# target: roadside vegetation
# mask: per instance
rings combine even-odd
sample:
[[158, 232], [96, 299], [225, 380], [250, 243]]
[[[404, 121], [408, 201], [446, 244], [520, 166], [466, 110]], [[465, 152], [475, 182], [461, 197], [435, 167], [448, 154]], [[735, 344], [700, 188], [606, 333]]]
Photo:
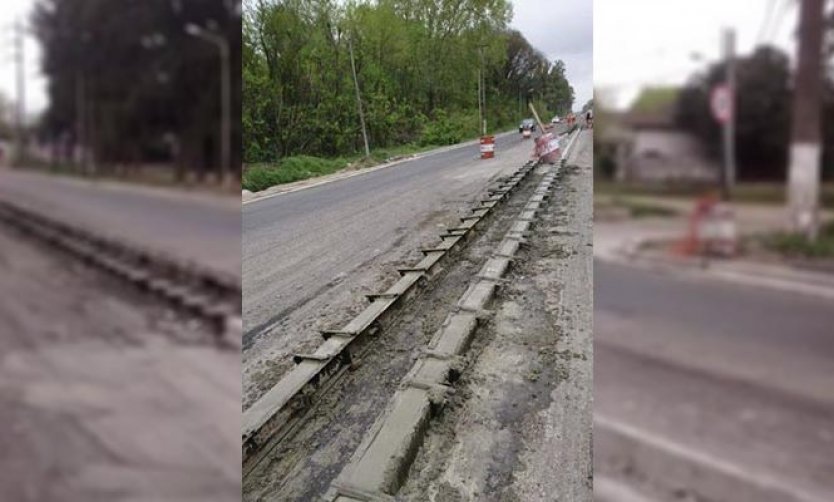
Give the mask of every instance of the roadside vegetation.
[[809, 241], [806, 236], [794, 233], [780, 232], [760, 237], [759, 240], [765, 249], [786, 257], [793, 258], [820, 259], [834, 259], [834, 220], [821, 226], [818, 237], [815, 241]]
[[634, 200], [625, 196], [620, 195], [610, 196], [611, 195], [596, 194], [594, 201], [594, 207], [595, 217], [599, 220], [605, 220], [631, 218], [647, 218], [651, 217], [660, 218], [665, 218], [679, 216], [680, 212], [677, 210], [661, 204], [655, 204], [647, 202]]
[[[231, 69], [241, 65], [241, 39], [239, 2], [215, 0], [176, 2], [165, 0], [146, 0], [139, 2], [115, 2], [107, 0], [40, 0], [35, 2], [30, 24], [43, 54], [42, 69], [47, 80], [48, 107], [28, 135], [30, 147], [41, 143], [44, 149], [29, 148], [36, 154], [26, 164], [48, 163], [53, 171], [146, 183], [157, 178], [156, 171], [163, 170], [170, 172], [157, 176], [178, 183], [193, 180], [200, 183], [211, 183], [223, 177], [228, 181], [239, 179], [240, 121], [231, 120], [231, 158], [228, 166], [221, 168], [220, 147], [220, 60], [216, 46], [186, 32], [186, 26], [201, 27], [228, 43]], [[238, 72], [232, 72], [231, 95], [239, 95], [241, 82]], [[231, 100], [231, 117], [240, 117], [239, 100]], [[148, 175], [144, 166], [153, 166], [154, 175]], [[5, 135], [0, 123], [0, 139]]]
[[244, 171], [242, 183], [244, 189], [255, 192], [277, 185], [330, 174], [345, 169], [359, 169], [397, 160], [407, 157], [434, 147], [434, 145], [423, 145], [407, 144], [396, 147], [371, 150], [371, 154], [368, 158], [358, 154], [346, 157], [326, 158], [302, 155], [287, 157], [275, 162], [252, 163], [247, 165]]
[[[479, 136], [482, 125], [479, 121], [479, 88], [483, 88], [488, 133], [514, 128], [528, 114], [527, 103], [534, 102], [544, 121], [556, 114], [563, 115], [573, 108], [574, 93], [565, 76], [565, 63], [551, 60], [531, 46], [522, 34], [509, 28], [512, 12], [509, 0], [463, 0], [456, 2], [393, 0], [334, 2], [330, 0], [268, 0], [245, 3], [243, 26], [243, 124], [245, 179], [250, 190], [269, 182], [295, 181], [300, 176], [322, 174], [365, 153], [357, 99], [357, 85], [371, 149], [416, 148], [453, 144]], [[304, 161], [291, 161], [302, 155]]]

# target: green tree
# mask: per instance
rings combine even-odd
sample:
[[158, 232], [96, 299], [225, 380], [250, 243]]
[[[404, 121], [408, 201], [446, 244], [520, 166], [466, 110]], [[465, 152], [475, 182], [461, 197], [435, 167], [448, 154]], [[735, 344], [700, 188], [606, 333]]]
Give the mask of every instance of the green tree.
[[[97, 164], [104, 168], [117, 164], [133, 164], [154, 160], [173, 160], [183, 169], [191, 169], [203, 174], [219, 166], [219, 59], [216, 47], [185, 33], [185, 25], [192, 23], [214, 30], [229, 42], [233, 69], [239, 67], [241, 42], [239, 1], [221, 0], [188, 1], [152, 0], [117, 2], [109, 0], [39, 0], [31, 21], [43, 48], [43, 69], [48, 79], [49, 108], [43, 119], [42, 134], [54, 138], [68, 138], [77, 143], [80, 131], [85, 131], [85, 142], [92, 151]], [[239, 151], [241, 143], [239, 126], [233, 126], [232, 152]], [[233, 71], [232, 96], [240, 93], [239, 72]], [[233, 102], [233, 124], [239, 124], [240, 104]]]
[[550, 62], [518, 33], [507, 29], [513, 12], [508, 0], [390, 0], [337, 2], [329, 0], [260, 0], [245, 4], [243, 36], [243, 120], [246, 162], [272, 161], [298, 154], [329, 156], [352, 154], [360, 150], [362, 143], [348, 48], [353, 47], [357, 75], [371, 146], [377, 148], [414, 142], [429, 143], [448, 143], [478, 134], [478, 73], [483, 68], [486, 94], [486, 116], [491, 130], [508, 126], [527, 114], [520, 105], [530, 98], [542, 102], [552, 111], [570, 109], [574, 94], [565, 77], [563, 62]]
[[[750, 56], [737, 61], [737, 101], [736, 144], [739, 180], [784, 179], [787, 157], [787, 149], [790, 121], [790, 80], [789, 61], [786, 55], [774, 48], [762, 46]], [[722, 63], [710, 66], [705, 73], [694, 76], [680, 94], [678, 105], [678, 122], [701, 138], [717, 160], [720, 155], [720, 128], [711, 115], [709, 103], [711, 89], [725, 80], [726, 65]]]

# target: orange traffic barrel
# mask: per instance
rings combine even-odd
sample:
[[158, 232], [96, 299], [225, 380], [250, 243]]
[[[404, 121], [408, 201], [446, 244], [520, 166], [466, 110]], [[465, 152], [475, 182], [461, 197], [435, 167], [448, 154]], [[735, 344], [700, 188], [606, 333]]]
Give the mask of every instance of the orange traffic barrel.
[[490, 135], [480, 137], [480, 150], [482, 159], [488, 159], [494, 157], [495, 144], [494, 143], [494, 136]]

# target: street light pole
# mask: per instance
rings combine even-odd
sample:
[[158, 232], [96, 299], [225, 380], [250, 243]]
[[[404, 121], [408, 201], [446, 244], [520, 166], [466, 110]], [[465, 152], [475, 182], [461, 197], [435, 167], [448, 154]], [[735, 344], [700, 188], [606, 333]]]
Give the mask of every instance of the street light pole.
[[221, 183], [225, 183], [230, 174], [231, 168], [231, 79], [229, 43], [225, 38], [195, 24], [188, 24], [185, 28], [186, 33], [204, 40], [213, 44], [218, 48], [220, 59], [220, 67], [221, 90], [220, 95], [221, 117], [220, 135], [221, 145], [221, 158], [220, 175]]
[[729, 27], [723, 34], [723, 47], [726, 63], [726, 81], [730, 97], [730, 117], [723, 126], [724, 160], [725, 171], [723, 177], [722, 196], [725, 201], [729, 200], [735, 184], [736, 175], [735, 154], [735, 129], [737, 102], [736, 91], [735, 35], [735, 31]]
[[25, 134], [25, 88], [24, 45], [24, 28], [22, 23], [18, 21], [14, 27], [14, 36], [16, 76], [16, 92], [17, 96], [16, 111], [16, 126], [17, 130], [16, 139], [16, 147], [13, 162], [16, 164], [22, 164], [25, 159], [25, 145], [26, 141]]

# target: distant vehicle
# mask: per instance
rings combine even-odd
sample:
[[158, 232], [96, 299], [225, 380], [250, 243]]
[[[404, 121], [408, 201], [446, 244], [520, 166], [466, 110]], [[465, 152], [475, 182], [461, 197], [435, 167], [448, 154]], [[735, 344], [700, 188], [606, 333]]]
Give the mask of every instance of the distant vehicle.
[[526, 129], [526, 131], [532, 132], [536, 130], [536, 124], [534, 120], [530, 118], [531, 119], [525, 119], [520, 123], [519, 128], [519, 133], [524, 133]]
[[551, 121], [551, 123], [556, 124], [560, 123], [561, 121], [560, 117], [556, 116], [554, 116]]

